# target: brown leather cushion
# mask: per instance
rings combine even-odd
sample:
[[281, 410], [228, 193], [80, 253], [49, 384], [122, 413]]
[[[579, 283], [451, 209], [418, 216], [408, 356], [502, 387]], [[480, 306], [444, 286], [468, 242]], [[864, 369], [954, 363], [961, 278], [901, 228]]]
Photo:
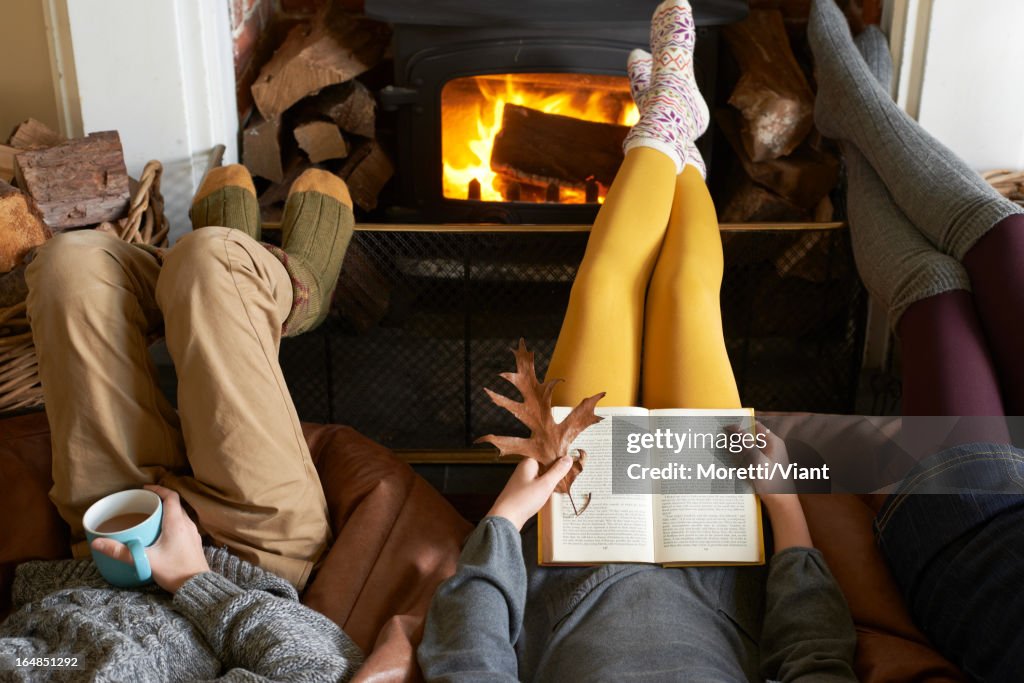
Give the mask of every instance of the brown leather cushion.
[[[414, 652], [435, 587], [454, 572], [462, 543], [472, 528], [437, 492], [386, 449], [346, 427], [307, 425], [303, 426], [325, 491], [335, 540], [303, 596], [303, 602], [337, 622], [369, 656], [356, 681], [404, 681], [420, 679]], [[9, 613], [11, 584], [16, 564], [31, 559], [57, 559], [68, 556], [67, 528], [48, 499], [50, 477], [50, 436], [45, 414], [37, 413], [0, 421], [0, 539], [0, 620]]]

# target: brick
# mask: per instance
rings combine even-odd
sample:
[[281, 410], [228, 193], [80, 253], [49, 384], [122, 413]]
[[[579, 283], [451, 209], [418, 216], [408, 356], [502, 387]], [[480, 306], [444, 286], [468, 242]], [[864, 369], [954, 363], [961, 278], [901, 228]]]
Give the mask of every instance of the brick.
[[234, 52], [236, 73], [245, 68], [251, 60], [257, 44], [261, 35], [261, 28], [257, 17], [253, 16], [244, 23], [239, 32], [235, 35], [234, 42]]

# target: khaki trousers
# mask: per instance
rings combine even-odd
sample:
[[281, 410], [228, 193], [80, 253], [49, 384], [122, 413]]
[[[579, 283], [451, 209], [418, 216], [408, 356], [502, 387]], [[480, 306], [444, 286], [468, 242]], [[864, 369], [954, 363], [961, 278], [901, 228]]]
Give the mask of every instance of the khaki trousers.
[[[281, 326], [291, 307], [292, 287], [284, 266], [260, 244], [235, 229], [207, 227], [188, 234], [166, 253], [162, 264], [153, 255], [103, 232], [88, 230], [60, 234], [39, 249], [26, 274], [30, 290], [28, 306], [53, 442], [53, 486], [50, 496], [72, 529], [76, 557], [87, 554], [81, 517], [91, 503], [110, 493], [155, 482], [176, 490], [194, 511], [201, 531], [216, 543], [302, 587], [330, 539], [325, 499], [278, 361]], [[178, 412], [160, 394], [147, 342], [162, 331], [178, 375]]]

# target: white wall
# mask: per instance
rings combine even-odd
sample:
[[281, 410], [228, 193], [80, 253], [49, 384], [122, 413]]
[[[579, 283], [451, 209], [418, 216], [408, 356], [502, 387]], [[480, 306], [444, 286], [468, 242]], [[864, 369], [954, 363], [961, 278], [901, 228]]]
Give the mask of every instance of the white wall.
[[[206, 167], [210, 151], [216, 144], [226, 144], [225, 163], [237, 160], [237, 120], [228, 3], [223, 0], [42, 0], [51, 7], [54, 49], [62, 49], [73, 59], [75, 83], [65, 83], [67, 98], [80, 110], [81, 132], [119, 130], [129, 173], [137, 178], [147, 160], [158, 159], [164, 164], [163, 192], [174, 238], [188, 229], [187, 207]], [[60, 31], [61, 15], [65, 15], [67, 36]]]
[[6, 142], [7, 136], [18, 123], [30, 117], [38, 119], [55, 129], [59, 126], [49, 54], [47, 47], [43, 7], [39, 0], [4, 0], [0, 8], [0, 88], [0, 142]]
[[931, 18], [921, 86], [919, 120], [923, 126], [978, 170], [1005, 168], [1024, 169], [1024, 0], [934, 0], [931, 7]]

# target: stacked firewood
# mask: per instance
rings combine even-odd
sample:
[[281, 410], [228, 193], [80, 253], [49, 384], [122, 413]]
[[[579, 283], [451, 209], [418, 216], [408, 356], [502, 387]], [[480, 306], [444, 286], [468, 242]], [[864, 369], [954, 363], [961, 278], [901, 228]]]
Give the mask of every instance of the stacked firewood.
[[997, 191], [1005, 197], [1024, 207], [1024, 171], [998, 170], [994, 170], [983, 173], [984, 179]]
[[0, 145], [0, 275], [4, 285], [0, 297], [0, 306], [10, 306], [24, 296], [21, 272], [26, 255], [56, 232], [67, 229], [98, 225], [122, 219], [129, 211], [130, 185], [118, 132], [113, 131], [94, 133], [82, 138], [68, 140], [35, 119], [29, 119], [15, 129], [6, 145]]
[[774, 9], [753, 9], [746, 21], [725, 28], [724, 36], [742, 73], [729, 99], [730, 106], [716, 111], [716, 120], [739, 159], [742, 172], [732, 179], [727, 200], [722, 206], [721, 220], [728, 222], [831, 220], [833, 211], [828, 195], [838, 182], [839, 164], [837, 157], [814, 128], [814, 93], [794, 53], [782, 12]]
[[160, 163], [148, 163], [138, 184], [127, 175], [121, 143], [117, 131], [100, 132], [70, 141], [33, 118], [17, 126], [7, 143], [0, 146], [0, 411], [31, 407], [42, 402], [34, 346], [26, 312], [25, 269], [35, 248], [60, 231], [79, 228], [93, 228], [107, 231], [127, 241], [158, 246], [165, 245], [168, 228], [159, 191]]
[[372, 93], [356, 78], [378, 64], [388, 46], [389, 32], [387, 26], [349, 14], [336, 3], [329, 3], [311, 20], [294, 25], [250, 88], [257, 109], [243, 131], [242, 161], [259, 182], [261, 208], [266, 220], [279, 218], [290, 185], [306, 169], [315, 166], [332, 170], [347, 181], [354, 203], [365, 211], [376, 207], [379, 192], [393, 174], [392, 162], [376, 140], [376, 104]]

